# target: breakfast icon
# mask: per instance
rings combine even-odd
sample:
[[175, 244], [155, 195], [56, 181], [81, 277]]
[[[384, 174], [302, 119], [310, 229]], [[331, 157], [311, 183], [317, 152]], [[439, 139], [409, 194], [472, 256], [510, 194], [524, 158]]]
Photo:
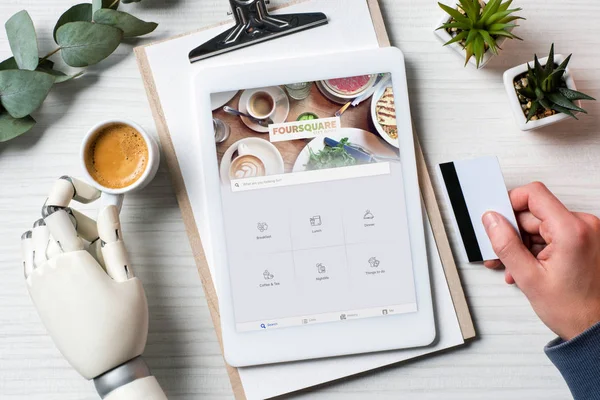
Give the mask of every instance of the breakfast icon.
[[368, 261], [371, 268], [378, 268], [380, 264], [380, 261], [375, 257], [370, 257]]
[[257, 229], [262, 233], [268, 230], [268, 224], [265, 222], [259, 222], [257, 225]]
[[321, 274], [327, 273], [326, 272], [326, 266], [321, 263], [317, 263], [316, 265], [318, 273]]
[[265, 270], [263, 274], [264, 279], [266, 280], [270, 280], [274, 279], [274, 275], [267, 270]]

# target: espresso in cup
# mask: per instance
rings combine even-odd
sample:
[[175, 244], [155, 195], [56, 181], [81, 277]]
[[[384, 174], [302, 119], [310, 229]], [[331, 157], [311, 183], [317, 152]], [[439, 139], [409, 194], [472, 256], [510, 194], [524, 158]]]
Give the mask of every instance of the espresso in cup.
[[268, 117], [274, 112], [276, 104], [274, 97], [270, 94], [264, 91], [258, 91], [253, 94], [249, 99], [247, 104], [248, 112], [254, 117], [259, 119], [263, 119]]
[[140, 132], [131, 126], [123, 123], [116, 123], [101, 127], [87, 144], [84, 153], [84, 161], [87, 170], [92, 179], [102, 186], [111, 189], [120, 189], [128, 187], [134, 184], [141, 178], [148, 167], [149, 159], [149, 150], [146, 141]]

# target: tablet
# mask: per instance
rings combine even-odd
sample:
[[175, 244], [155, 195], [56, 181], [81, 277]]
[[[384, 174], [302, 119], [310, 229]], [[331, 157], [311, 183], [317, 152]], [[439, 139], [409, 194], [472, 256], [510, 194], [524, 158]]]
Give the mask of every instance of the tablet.
[[[190, 145], [200, 148], [196, 162], [203, 173], [215, 257], [216, 277], [225, 358], [231, 366], [245, 366], [427, 346], [436, 338], [421, 204], [403, 54], [395, 47], [199, 69], [192, 86], [199, 131], [190, 137]], [[215, 97], [238, 91], [224, 107], [211, 112]]]

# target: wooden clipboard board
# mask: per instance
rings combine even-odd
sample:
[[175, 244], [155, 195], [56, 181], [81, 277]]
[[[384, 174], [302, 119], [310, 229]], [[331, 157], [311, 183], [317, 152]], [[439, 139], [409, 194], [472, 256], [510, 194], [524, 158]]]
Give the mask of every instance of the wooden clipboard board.
[[[200, 277], [215, 330], [222, 350], [222, 342], [220, 318], [217, 295], [195, 219], [166, 121], [157, 92], [145, 48], [157, 42], [138, 47], [134, 50], [152, 111], [161, 145], [164, 159], [168, 165], [174, 189]], [[432, 228], [459, 323], [463, 338], [467, 340], [476, 337], [475, 329], [446, 232], [422, 149], [415, 132], [415, 144], [418, 170], [422, 195]], [[384, 22], [378, 0], [366, 0], [370, 11], [373, 24], [380, 47], [387, 47], [391, 45]], [[237, 369], [226, 364], [227, 369], [235, 398], [239, 400], [246, 399], [244, 390]], [[210, 29], [230, 22], [224, 22], [205, 27], [201, 30]], [[280, 9], [302, 1], [297, 0], [273, 9]]]

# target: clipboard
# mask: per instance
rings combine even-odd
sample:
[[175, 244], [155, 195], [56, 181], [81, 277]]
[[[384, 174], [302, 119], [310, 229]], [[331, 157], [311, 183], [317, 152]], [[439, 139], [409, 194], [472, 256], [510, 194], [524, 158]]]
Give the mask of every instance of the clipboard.
[[[203, 287], [208, 306], [219, 342], [222, 348], [222, 342], [217, 295], [199, 232], [185, 185], [180, 166], [160, 102], [145, 48], [156, 43], [138, 47], [134, 50], [152, 111], [163, 152], [163, 157], [168, 166], [179, 206]], [[443, 267], [462, 335], [465, 340], [472, 339], [477, 335], [463, 289], [456, 264], [453, 256], [422, 149], [415, 132], [415, 146], [422, 197], [430, 220], [436, 244]], [[391, 46], [379, 4], [377, 0], [366, 0], [380, 48]], [[237, 369], [226, 364], [227, 370], [234, 394], [236, 399], [246, 399], [244, 389]], [[305, 0], [296, 0], [282, 6], [273, 7], [274, 11], [291, 5], [303, 2]], [[227, 24], [229, 20], [200, 29], [200, 31]]]

